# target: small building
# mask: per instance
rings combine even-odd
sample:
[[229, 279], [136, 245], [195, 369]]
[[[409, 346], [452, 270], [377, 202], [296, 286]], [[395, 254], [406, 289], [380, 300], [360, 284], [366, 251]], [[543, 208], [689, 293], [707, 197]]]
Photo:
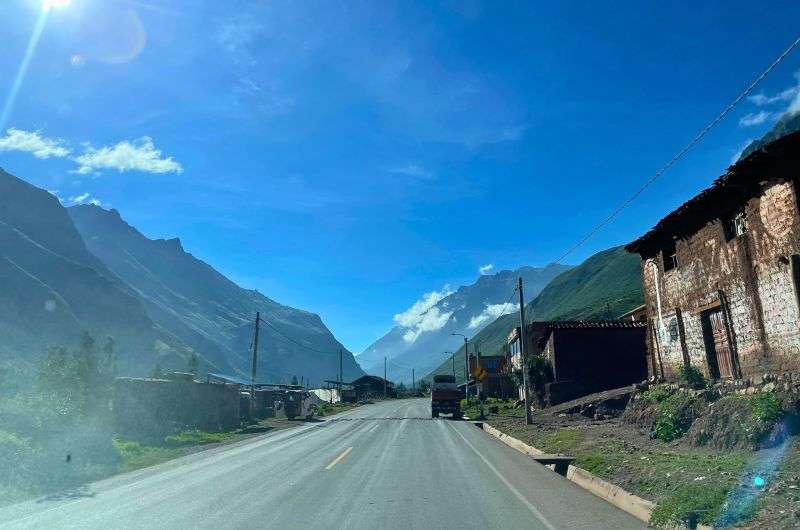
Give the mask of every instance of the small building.
[[[642, 381], [647, 377], [646, 323], [629, 319], [608, 321], [552, 321], [534, 322], [527, 325], [525, 331], [526, 350], [529, 355], [543, 355], [550, 363], [552, 370], [552, 381], [546, 384], [540, 396], [541, 405], [550, 406], [591, 393], [623, 386]], [[515, 371], [522, 371], [520, 332], [519, 326], [508, 335], [507, 344], [510, 368]], [[521, 381], [516, 390], [518, 399], [524, 399], [524, 390]]]
[[565, 321], [535, 322], [531, 326], [538, 339], [536, 352], [549, 361], [553, 381], [546, 384], [542, 398], [547, 407], [592, 393], [621, 387], [639, 382], [647, 377], [646, 323], [639, 321], [618, 320], [614, 321]]
[[[474, 355], [469, 355], [469, 371], [472, 377], [467, 385], [470, 394], [477, 394], [476, 384], [480, 385], [480, 391], [484, 397], [492, 397], [504, 399], [512, 397], [516, 398], [518, 392], [516, 386], [513, 385], [510, 376], [510, 371], [508, 365], [510, 361], [505, 355], [486, 356], [482, 355], [478, 358]], [[480, 365], [481, 369], [486, 375], [484, 379], [479, 383], [475, 381], [474, 377], [476, 370], [476, 365]]]
[[365, 375], [347, 384], [353, 389], [357, 401], [372, 398], [379, 398], [385, 396], [393, 398], [397, 397], [395, 386], [393, 382], [384, 379], [378, 376], [370, 375]]
[[650, 375], [664, 379], [676, 379], [680, 366], [691, 365], [702, 370], [710, 379], [739, 378], [766, 372], [786, 372], [800, 367], [800, 203], [798, 196], [800, 173], [800, 132], [795, 132], [766, 145], [733, 165], [708, 188], [665, 217], [650, 231], [626, 247], [627, 251], [639, 254], [643, 264], [642, 278], [650, 330], [648, 340]]

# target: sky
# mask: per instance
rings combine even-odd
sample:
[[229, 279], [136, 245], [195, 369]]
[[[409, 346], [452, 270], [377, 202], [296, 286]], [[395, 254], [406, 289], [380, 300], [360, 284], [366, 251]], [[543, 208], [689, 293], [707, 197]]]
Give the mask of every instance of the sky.
[[[345, 347], [360, 353], [426, 294], [475, 281], [479, 274], [526, 265], [543, 266], [555, 260], [661, 167], [797, 37], [800, 4], [793, 2], [653, 2], [330, 1], [4, 0], [0, 8], [0, 111], [0, 167], [58, 195], [66, 205], [91, 202], [113, 208], [150, 238], [181, 237], [184, 248], [241, 284], [286, 304], [317, 312]], [[563, 261], [574, 265], [597, 251], [631, 241], [720, 175], [749, 141], [762, 135], [798, 98], [800, 52], [795, 52], [695, 149], [602, 232]]]

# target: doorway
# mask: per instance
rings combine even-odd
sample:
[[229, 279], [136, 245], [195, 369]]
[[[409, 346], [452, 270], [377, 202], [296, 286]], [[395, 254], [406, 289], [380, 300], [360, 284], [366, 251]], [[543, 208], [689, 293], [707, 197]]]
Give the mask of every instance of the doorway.
[[732, 353], [725, 324], [723, 312], [721, 307], [717, 307], [703, 312], [701, 318], [707, 358], [709, 369], [709, 373], [712, 379], [727, 378], [733, 378], [734, 376]]

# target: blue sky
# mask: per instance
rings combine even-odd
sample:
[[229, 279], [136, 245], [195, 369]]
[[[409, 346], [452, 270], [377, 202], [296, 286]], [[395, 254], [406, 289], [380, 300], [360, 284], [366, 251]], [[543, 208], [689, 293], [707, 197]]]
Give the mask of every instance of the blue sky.
[[[492, 263], [496, 269], [550, 263], [625, 198], [690, 139], [796, 37], [800, 6], [795, 2], [672, 2], [438, 2], [218, 2], [150, 0], [75, 0], [42, 16], [41, 0], [5, 0], [1, 11], [0, 97], [8, 110], [0, 135], [0, 166], [60, 196], [66, 203], [96, 201], [116, 208], [149, 237], [181, 237], [185, 248], [245, 286], [256, 288], [278, 301], [318, 312], [340, 340], [357, 353], [390, 328], [395, 316], [426, 292], [474, 281], [480, 267]], [[748, 140], [760, 136], [796, 99], [800, 54], [794, 54], [744, 103], [678, 165], [603, 232], [565, 261], [574, 264], [596, 251], [632, 240], [722, 172]], [[43, 30], [15, 99], [8, 98], [38, 19]]]

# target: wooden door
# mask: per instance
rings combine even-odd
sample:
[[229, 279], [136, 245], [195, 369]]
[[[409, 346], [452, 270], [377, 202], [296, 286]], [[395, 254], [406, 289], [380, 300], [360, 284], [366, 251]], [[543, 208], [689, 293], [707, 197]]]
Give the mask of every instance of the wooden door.
[[[712, 374], [722, 378], [730, 378], [734, 377], [734, 371], [732, 358], [732, 354], [725, 325], [724, 316], [720, 307], [712, 310], [707, 311], [704, 315], [706, 321], [704, 327], [705, 334], [707, 353]], [[714, 364], [718, 374], [714, 374]]]

